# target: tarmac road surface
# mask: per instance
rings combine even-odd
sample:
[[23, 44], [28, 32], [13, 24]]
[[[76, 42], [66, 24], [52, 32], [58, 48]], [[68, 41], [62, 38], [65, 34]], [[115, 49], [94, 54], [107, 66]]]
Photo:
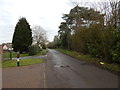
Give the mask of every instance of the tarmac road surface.
[[49, 49], [49, 51], [47, 55], [46, 56], [45, 71], [44, 84], [45, 88], [118, 88], [118, 76], [107, 71], [97, 67], [87, 62], [81, 61], [73, 58], [69, 56], [59, 52], [58, 51]]
[[[58, 51], [49, 49], [48, 53], [43, 57], [46, 59], [44, 63], [30, 65], [28, 66], [24, 66], [8, 68], [3, 68], [2, 71], [2, 88], [118, 88], [118, 76], [107, 71], [97, 67], [92, 64], [79, 60], [73, 58], [69, 56], [59, 52]], [[36, 57], [32, 57], [30, 58], [34, 58]]]

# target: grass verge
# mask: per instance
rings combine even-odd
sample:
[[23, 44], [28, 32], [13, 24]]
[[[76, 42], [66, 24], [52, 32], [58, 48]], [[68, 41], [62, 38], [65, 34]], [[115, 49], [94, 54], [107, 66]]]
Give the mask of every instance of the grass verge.
[[35, 55], [32, 56], [36, 56], [45, 55], [48, 51], [49, 50], [45, 49], [41, 51]]
[[66, 50], [62, 49], [55, 49], [63, 53], [78, 59], [81, 60], [87, 61], [91, 63], [93, 63], [98, 66], [104, 69], [106, 69], [113, 72], [117, 73], [120, 72], [120, 67], [119, 69], [120, 65], [112, 63], [112, 64], [107, 63], [101, 64], [100, 63], [101, 60], [97, 58], [93, 57], [90, 55], [86, 55], [73, 51]]
[[[39, 59], [35, 58], [33, 59], [22, 59], [19, 61], [19, 65], [22, 66], [24, 66], [34, 64], [43, 63], [45, 61], [43, 59]], [[13, 67], [17, 67], [17, 61], [15, 60], [8, 60], [0, 62], [0, 67], [4, 68]]]
[[[48, 51], [48, 49], [47, 51], [46, 49], [41, 51], [35, 55], [31, 55], [34, 56], [45, 55]], [[3, 53], [3, 58], [10, 58], [10, 53], [8, 51], [7, 53]], [[25, 54], [20, 54], [20, 57], [25, 57], [30, 55], [27, 53]], [[16, 52], [12, 52], [12, 58], [15, 58], [16, 56]]]
[[[10, 58], [10, 53], [8, 51], [7, 53], [3, 53], [3, 58]], [[21, 57], [29, 56], [29, 54], [20, 54], [20, 58]], [[12, 58], [15, 58], [16, 56], [16, 52], [12, 52]]]

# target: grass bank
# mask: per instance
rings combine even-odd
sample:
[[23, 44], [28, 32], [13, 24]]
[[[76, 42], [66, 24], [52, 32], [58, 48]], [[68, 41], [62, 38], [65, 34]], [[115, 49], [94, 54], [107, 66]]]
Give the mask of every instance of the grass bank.
[[[39, 59], [35, 58], [33, 59], [22, 59], [19, 61], [19, 65], [22, 66], [24, 66], [34, 64], [43, 63], [45, 61], [43, 59]], [[0, 62], [0, 67], [4, 68], [13, 67], [17, 67], [17, 61], [15, 60], [5, 60], [7, 61]]]
[[46, 49], [41, 51], [35, 55], [32, 56], [37, 56], [44, 55], [49, 51]]
[[[45, 61], [42, 59], [35, 58], [33, 59], [21, 59], [19, 63], [20, 63], [20, 66], [24, 66], [33, 64], [42, 63]], [[17, 61], [15, 60], [4, 60], [6, 61], [1, 61], [0, 64], [0, 68], [4, 68], [13, 67], [17, 67]], [[43, 50], [41, 51], [35, 55], [32, 56], [37, 56], [44, 55], [49, 51], [47, 50]], [[5, 58], [9, 58], [10, 56], [10, 54], [8, 53], [4, 53], [3, 56]], [[21, 57], [29, 56], [29, 54], [20, 54], [20, 58]], [[14, 52], [12, 52], [12, 57], [16, 57], [16, 53]]]
[[[10, 58], [10, 53], [8, 52], [4, 53], [3, 54], [3, 58]], [[20, 57], [30, 56], [28, 55], [30, 54], [25, 53], [27, 54], [20, 54]], [[12, 58], [15, 58], [16, 56], [16, 52], [12, 52]]]
[[[44, 54], [46, 54], [48, 50], [46, 50], [46, 49], [41, 51], [35, 55], [32, 56], [46, 55]], [[10, 53], [8, 51], [7, 53], [3, 53], [3, 58], [10, 58]], [[29, 56], [29, 54], [27, 53], [23, 54], [20, 54], [20, 58], [21, 57]], [[12, 52], [12, 58], [15, 58], [16, 56], [16, 52]]]
[[117, 73], [115, 72], [120, 72], [120, 68], [117, 67], [120, 67], [120, 65], [112, 63], [113, 64], [105, 63], [104, 61], [104, 64], [100, 64], [100, 62], [101, 60], [97, 58], [93, 57], [90, 55], [86, 55], [73, 51], [66, 50], [62, 49], [55, 49], [63, 53], [73, 57], [77, 59], [87, 61], [96, 65], [97, 66], [102, 67], [100, 68], [107, 69], [107, 70]]

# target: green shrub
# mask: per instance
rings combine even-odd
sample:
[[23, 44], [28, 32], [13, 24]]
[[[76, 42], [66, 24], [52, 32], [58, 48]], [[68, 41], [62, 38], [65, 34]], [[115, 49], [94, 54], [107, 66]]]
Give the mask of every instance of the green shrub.
[[45, 44], [40, 45], [42, 46], [42, 49], [46, 49], [46, 48]]
[[28, 47], [29, 53], [29, 55], [33, 55], [37, 54], [40, 50], [40, 47], [37, 45], [32, 45], [34, 46], [30, 46]]

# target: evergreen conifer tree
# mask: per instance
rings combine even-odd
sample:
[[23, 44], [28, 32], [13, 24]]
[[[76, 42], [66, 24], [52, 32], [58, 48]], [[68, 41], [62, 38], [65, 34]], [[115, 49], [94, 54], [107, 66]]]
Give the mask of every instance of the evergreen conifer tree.
[[29, 47], [32, 43], [32, 32], [30, 28], [30, 26], [26, 19], [27, 18], [21, 17], [23, 18], [20, 18], [17, 24], [16, 24], [14, 33], [12, 42], [12, 46], [15, 52], [16, 51], [20, 50], [21, 54], [23, 52], [27, 52], [28, 50], [28, 45]]

